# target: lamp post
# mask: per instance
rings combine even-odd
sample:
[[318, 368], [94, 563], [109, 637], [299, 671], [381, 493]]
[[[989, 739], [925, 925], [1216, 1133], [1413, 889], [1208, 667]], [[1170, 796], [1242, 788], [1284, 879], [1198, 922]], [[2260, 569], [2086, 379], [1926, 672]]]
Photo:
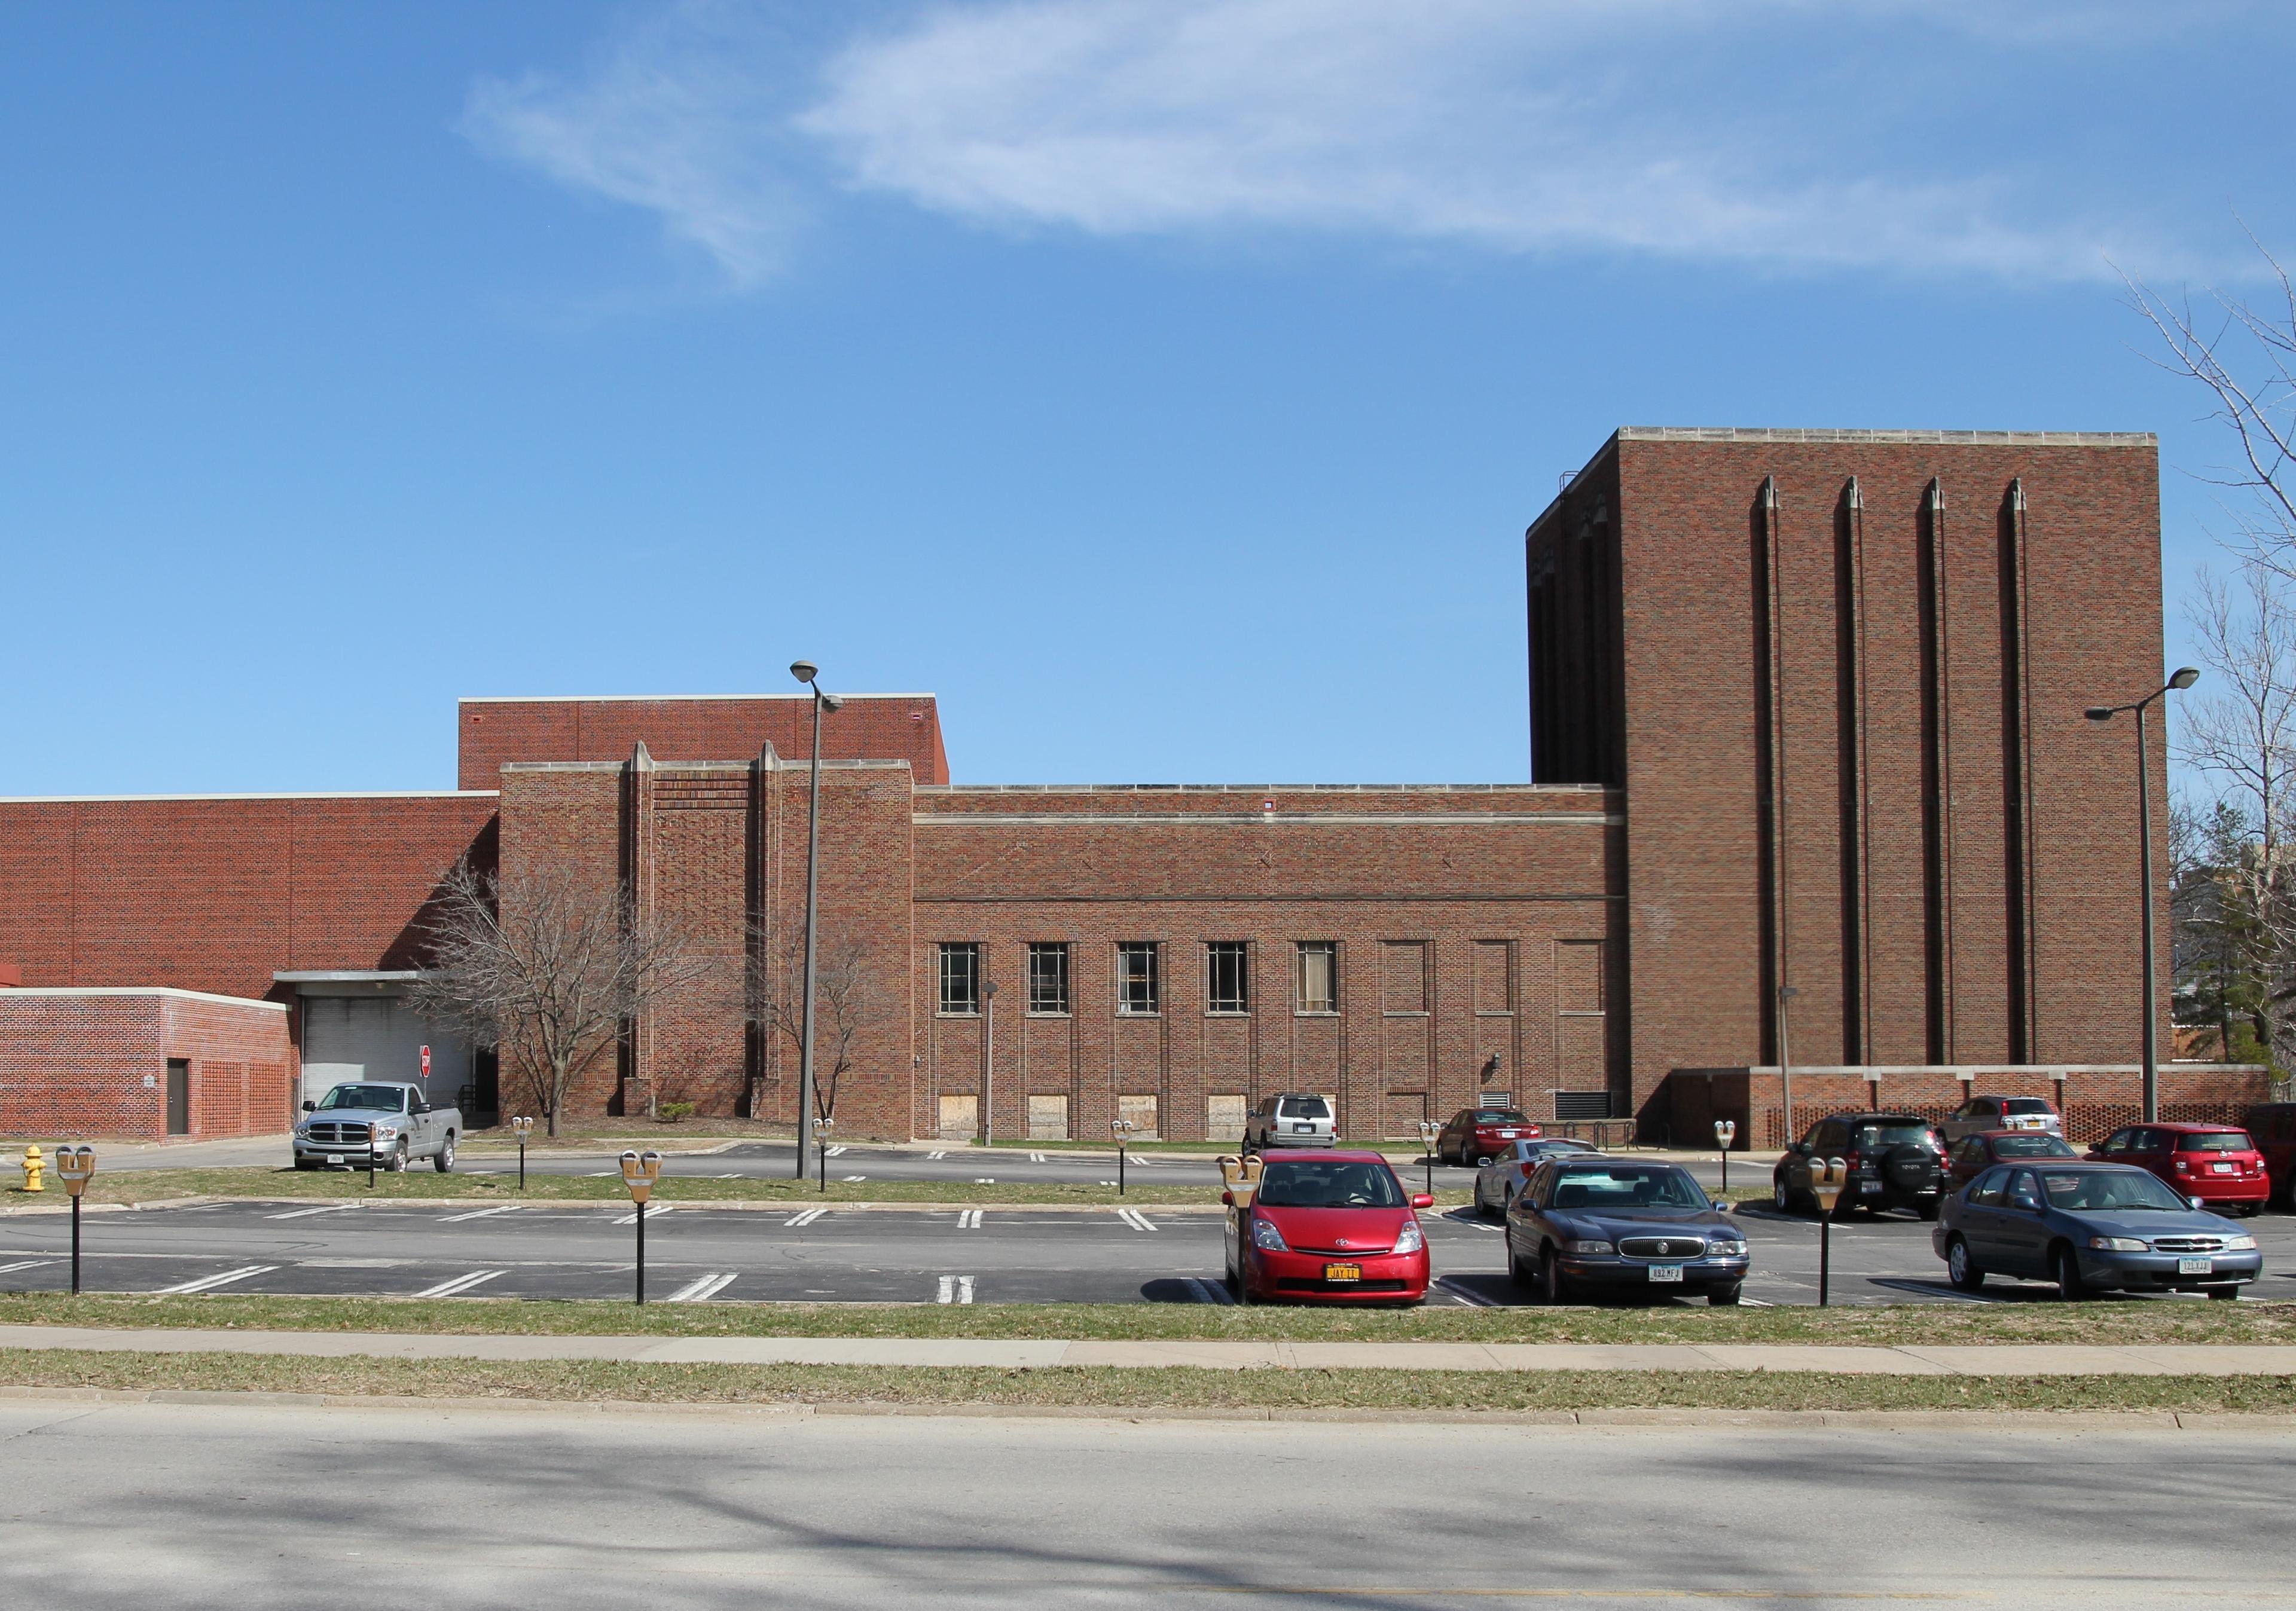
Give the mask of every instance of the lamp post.
[[993, 980], [983, 985], [985, 1002], [985, 1041], [986, 1064], [983, 1085], [983, 1106], [984, 1145], [994, 1147], [993, 1104], [994, 1084], [994, 1005], [998, 987]]
[[2152, 821], [2150, 802], [2147, 729], [2147, 710], [2151, 704], [2171, 690], [2186, 691], [2199, 680], [2200, 670], [2190, 666], [2177, 669], [2161, 687], [2130, 705], [2088, 707], [2084, 714], [2089, 721], [2105, 724], [2122, 712], [2135, 712], [2140, 811], [2140, 850], [2143, 994], [2142, 1029], [2143, 1064], [2142, 1116], [2146, 1123], [2158, 1121], [2158, 1065], [2155, 947], [2152, 861]]
[[813, 696], [812, 754], [809, 781], [808, 842], [800, 1044], [800, 1096], [795, 1175], [801, 1180], [808, 1149], [812, 1141], [815, 1098], [814, 1043], [814, 1013], [816, 992], [820, 820], [821, 717], [841, 709], [842, 700], [822, 691], [817, 684], [818, 667], [801, 658], [790, 666], [792, 676], [809, 688]]
[[1777, 1019], [1781, 1081], [1781, 1093], [1785, 1143], [1792, 1145], [1795, 1134], [1792, 1098], [1789, 1033], [1790, 1004], [1800, 994], [1797, 986], [1782, 985], [1777, 989], [1778, 1007]]

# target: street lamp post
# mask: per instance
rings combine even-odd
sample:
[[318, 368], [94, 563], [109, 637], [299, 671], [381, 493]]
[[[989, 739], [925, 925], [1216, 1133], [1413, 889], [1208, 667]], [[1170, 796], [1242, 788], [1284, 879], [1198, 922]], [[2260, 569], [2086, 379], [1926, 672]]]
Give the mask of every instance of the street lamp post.
[[1801, 994], [1796, 986], [1782, 985], [1777, 989], [1778, 1009], [1777, 1018], [1781, 1082], [1781, 1096], [1785, 1144], [1792, 1145], [1795, 1138], [1790, 1051], [1789, 1024], [1791, 1002]]
[[807, 1152], [812, 1142], [815, 1103], [814, 1026], [816, 969], [817, 912], [820, 831], [821, 717], [841, 709], [842, 700], [822, 691], [817, 684], [818, 667], [802, 658], [791, 665], [791, 675], [809, 688], [813, 696], [812, 754], [809, 781], [808, 844], [800, 1042], [800, 1095], [795, 1177], [802, 1180]]
[[2142, 1117], [2148, 1124], [2158, 1119], [2158, 1028], [2152, 861], [2153, 828], [2150, 801], [2147, 726], [2147, 708], [2168, 691], [2187, 690], [2198, 681], [2201, 672], [2190, 666], [2177, 669], [2159, 690], [2129, 705], [2088, 707], [2084, 714], [2091, 722], [2106, 723], [2121, 712], [2134, 712], [2136, 718], [2136, 749], [2140, 808], [2140, 849], [2143, 997], [2142, 1025]]

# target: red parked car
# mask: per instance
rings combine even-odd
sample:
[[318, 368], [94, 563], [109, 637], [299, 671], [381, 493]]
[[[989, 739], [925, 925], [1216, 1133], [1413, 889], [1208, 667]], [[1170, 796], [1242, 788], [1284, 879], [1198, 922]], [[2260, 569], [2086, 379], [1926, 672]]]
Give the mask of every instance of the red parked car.
[[2015, 1160], [2045, 1159], [2072, 1159], [2081, 1156], [2057, 1134], [2030, 1128], [1983, 1132], [1965, 1136], [1952, 1145], [1944, 1190], [1948, 1194], [1958, 1190], [1995, 1165]]
[[2183, 1196], [2199, 1198], [2206, 1207], [2252, 1214], [2261, 1210], [2273, 1190], [2263, 1157], [2246, 1130], [2229, 1125], [2158, 1123], [2122, 1127], [2087, 1155], [2089, 1160], [2135, 1165], [2153, 1173]]
[[1432, 1196], [1407, 1192], [1385, 1158], [1374, 1152], [1335, 1151], [1315, 1156], [1268, 1156], [1254, 1192], [1224, 1191], [1226, 1205], [1226, 1277], [1239, 1303], [1286, 1299], [1415, 1304], [1423, 1299], [1431, 1275], [1425, 1236], [1414, 1209], [1433, 1206]]
[[1497, 1107], [1483, 1107], [1461, 1110], [1447, 1122], [1435, 1141], [1437, 1161], [1472, 1166], [1509, 1153], [1515, 1141], [1541, 1138], [1544, 1129], [1516, 1108]]

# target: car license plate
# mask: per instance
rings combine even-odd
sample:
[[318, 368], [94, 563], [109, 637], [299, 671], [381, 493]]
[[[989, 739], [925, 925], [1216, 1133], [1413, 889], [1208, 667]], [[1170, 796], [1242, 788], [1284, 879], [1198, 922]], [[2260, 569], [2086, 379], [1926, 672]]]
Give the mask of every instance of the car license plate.
[[330, 1165], [341, 1165], [345, 1160], [343, 1155], [337, 1154], [326, 1155], [326, 1163]]
[[1648, 1267], [1648, 1280], [1655, 1283], [1681, 1283], [1684, 1278], [1683, 1266], [1679, 1264], [1653, 1264]]
[[2213, 1272], [2213, 1260], [2206, 1257], [2181, 1257], [2177, 1262], [2177, 1274], [2185, 1276], [2210, 1274]]
[[1882, 1182], [1876, 1181], [1866, 1181], [1860, 1183], [1860, 1193], [1879, 1193], [1882, 1188]]
[[1351, 1263], [1335, 1263], [1326, 1264], [1324, 1268], [1324, 1280], [1328, 1283], [1349, 1283], [1359, 1282], [1362, 1278], [1361, 1264]]
[[2234, 1173], [2234, 1165], [2226, 1161], [2211, 1164], [2211, 1172], [2219, 1174], [2228, 1174]]

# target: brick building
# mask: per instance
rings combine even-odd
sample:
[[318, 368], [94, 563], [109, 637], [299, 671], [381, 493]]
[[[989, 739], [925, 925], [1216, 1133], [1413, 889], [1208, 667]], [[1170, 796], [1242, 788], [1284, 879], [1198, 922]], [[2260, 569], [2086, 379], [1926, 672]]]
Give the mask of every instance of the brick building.
[[[1647, 1134], [1693, 1136], [1728, 1113], [1755, 1146], [1779, 1139], [1789, 1057], [1796, 1111], [1856, 1100], [1949, 1107], [1970, 1081], [2050, 1092], [2099, 1121], [2133, 1102], [2137, 1042], [2134, 754], [2128, 732], [2084, 723], [2082, 707], [2150, 691], [2161, 663], [2156, 454], [2150, 436], [1622, 429], [1528, 530], [1532, 783], [1440, 786], [1011, 787], [953, 784], [931, 696], [856, 696], [823, 727], [823, 953], [856, 1002], [835, 1108], [840, 1135], [1104, 1136], [1118, 1116], [1171, 1138], [1232, 1137], [1249, 1102], [1282, 1089], [1328, 1092], [1349, 1135], [1401, 1135], [1472, 1100], [1506, 1096], [1543, 1117], [1636, 1119]], [[576, 1094], [583, 1111], [640, 1115], [664, 1100], [783, 1122], [794, 1119], [795, 1049], [745, 1011], [756, 978], [783, 964], [802, 919], [810, 697], [463, 700], [457, 791], [428, 795], [0, 801], [0, 957], [23, 987], [0, 990], [0, 1046], [36, 996], [161, 987], [272, 1003], [307, 1087], [353, 1075], [413, 1078], [427, 1044], [438, 1098], [497, 1106], [491, 1056], [411, 1019], [400, 998], [422, 961], [423, 910], [451, 865], [569, 868], [682, 920], [710, 962], [701, 978], [636, 1024]], [[97, 1063], [47, 1057], [50, 1075], [0, 1088], [0, 1131], [108, 1121], [82, 1092]], [[291, 1101], [258, 1080], [238, 1108], [201, 1094], [253, 1056], [188, 1059], [183, 1133], [280, 1127]], [[2260, 1095], [2253, 1072], [2186, 1069], [2165, 1088], [2195, 1112]]]

